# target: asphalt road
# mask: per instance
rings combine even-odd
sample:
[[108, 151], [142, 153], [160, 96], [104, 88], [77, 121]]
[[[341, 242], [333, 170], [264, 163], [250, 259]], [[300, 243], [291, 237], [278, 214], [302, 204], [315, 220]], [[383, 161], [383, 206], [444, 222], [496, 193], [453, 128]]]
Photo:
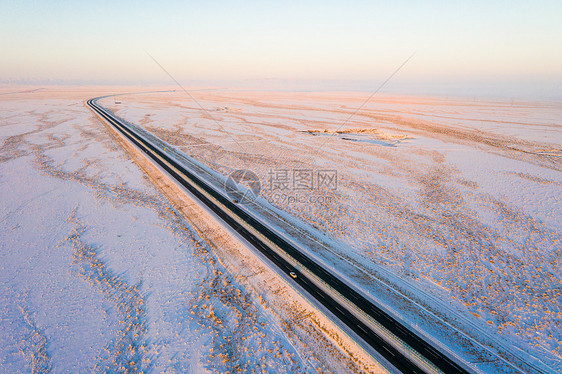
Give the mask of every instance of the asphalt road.
[[474, 372], [468, 364], [429, 343], [413, 331], [367, 299], [349, 285], [343, 282], [280, 235], [240, 207], [223, 193], [167, 155], [166, 151], [156, 146], [134, 130], [134, 128], [108, 110], [96, 104], [98, 98], [89, 100], [87, 104], [102, 117], [164, 169], [183, 186], [208, 207], [264, 255], [282, 271], [288, 274], [294, 273], [291, 279], [346, 325], [398, 370], [404, 373], [465, 373]]

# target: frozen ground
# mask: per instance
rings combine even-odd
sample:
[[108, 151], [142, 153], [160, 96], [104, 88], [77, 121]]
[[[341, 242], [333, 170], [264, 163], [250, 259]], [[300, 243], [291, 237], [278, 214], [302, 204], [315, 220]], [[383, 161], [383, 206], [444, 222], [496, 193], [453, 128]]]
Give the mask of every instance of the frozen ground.
[[[335, 253], [315, 253], [336, 270], [348, 275], [344, 267], [352, 263], [370, 276], [351, 278], [359, 287], [376, 297], [372, 279], [382, 278], [397, 285], [416, 305], [394, 305], [392, 300], [382, 300], [413, 324], [449, 345], [452, 338], [417, 316], [419, 306], [441, 317], [474, 339], [487, 344], [511, 350], [527, 360], [562, 371], [562, 307], [561, 288], [562, 212], [560, 198], [562, 190], [562, 104], [558, 102], [491, 102], [379, 96], [348, 121], [350, 116], [368, 95], [347, 93], [281, 93], [192, 91], [193, 96], [208, 110], [206, 114], [182, 92], [121, 96], [119, 105], [111, 98], [100, 102], [131, 122], [143, 126], [176, 147], [225, 175], [239, 168], [252, 170], [261, 178], [261, 197], [333, 239]], [[336, 170], [338, 186], [320, 185], [317, 173]], [[312, 186], [306, 183], [311, 174]]]
[[307, 349], [288, 334], [293, 322], [287, 316], [283, 321], [263, 304], [258, 303], [217, 260], [207, 244], [149, 180], [85, 105], [83, 100], [109, 92], [103, 88], [70, 88], [20, 89], [0, 87], [0, 241], [0, 373], [164, 372], [173, 373], [292, 372], [331, 371], [329, 364], [321, 359], [327, 355], [312, 342]]

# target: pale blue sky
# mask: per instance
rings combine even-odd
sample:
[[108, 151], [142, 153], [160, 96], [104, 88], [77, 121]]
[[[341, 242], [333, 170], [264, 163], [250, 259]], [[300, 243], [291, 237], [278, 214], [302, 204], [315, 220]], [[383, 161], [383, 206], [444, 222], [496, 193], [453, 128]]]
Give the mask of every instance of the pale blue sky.
[[103, 83], [170, 83], [168, 79], [143, 51], [148, 51], [181, 82], [228, 82], [241, 80], [268, 79], [350, 82], [376, 82], [390, 73], [415, 50], [417, 55], [399, 74], [396, 82], [458, 82], [485, 81], [550, 85], [562, 83], [562, 1], [481, 1], [305, 1], [114, 1], [18, 1], [0, 0], [0, 81], [24, 79]]

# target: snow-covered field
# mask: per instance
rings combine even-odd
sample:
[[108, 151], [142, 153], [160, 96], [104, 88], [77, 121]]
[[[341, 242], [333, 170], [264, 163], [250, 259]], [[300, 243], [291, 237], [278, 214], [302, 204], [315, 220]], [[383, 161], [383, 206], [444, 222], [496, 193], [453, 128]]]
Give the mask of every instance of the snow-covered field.
[[211, 247], [121, 148], [110, 130], [104, 126], [84, 103], [86, 99], [115, 92], [104, 87], [27, 89], [5, 86], [0, 88], [0, 371], [4, 373], [165, 372], [169, 373], [200, 372], [301, 372], [334, 371], [338, 366], [353, 370], [341, 354], [331, 354], [318, 336], [308, 336], [297, 330], [302, 324], [269, 308], [267, 303], [261, 302], [226, 268]]
[[[364, 93], [289, 93], [194, 90], [192, 94], [207, 111], [203, 111], [184, 92], [174, 92], [123, 96], [101, 100], [102, 104], [127, 120], [147, 129], [179, 149], [225, 175], [238, 168], [254, 171], [262, 180], [261, 203], [291, 214], [330, 243], [331, 251], [310, 251], [370, 295], [395, 310], [398, 315], [463, 356], [469, 355], [457, 338], [419, 313], [421, 309], [458, 331], [467, 339], [517, 354], [523, 360], [562, 371], [562, 213], [560, 196], [562, 191], [562, 104], [558, 102], [511, 102], [377, 96], [355, 115], [351, 116], [369, 95]], [[405, 298], [393, 298], [378, 293], [378, 280], [392, 284]], [[493, 372], [493, 365], [483, 357], [468, 357], [481, 369]], [[350, 274], [349, 265], [362, 271]], [[338, 176], [335, 186], [328, 177]]]

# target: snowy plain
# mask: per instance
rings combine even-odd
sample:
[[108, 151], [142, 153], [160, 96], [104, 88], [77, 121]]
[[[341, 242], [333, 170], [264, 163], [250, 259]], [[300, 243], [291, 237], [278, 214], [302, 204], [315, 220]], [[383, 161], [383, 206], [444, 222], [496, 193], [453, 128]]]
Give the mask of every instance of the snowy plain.
[[[294, 93], [215, 91], [192, 91], [207, 113], [180, 92], [125, 95], [100, 101], [128, 121], [143, 127], [223, 175], [244, 167], [261, 177], [263, 204], [291, 223], [306, 225], [334, 250], [311, 253], [366, 293], [396, 312], [398, 316], [458, 354], [468, 356], [482, 372], [495, 372], [485, 357], [471, 356], [442, 327], [446, 322], [474, 341], [513, 350], [532, 363], [558, 371], [562, 369], [561, 230], [561, 103], [544, 102], [510, 102], [379, 96], [349, 119], [367, 96], [363, 93]], [[335, 371], [334, 356], [326, 357], [325, 348], [314, 344], [314, 336], [297, 338], [286, 327], [297, 324], [259, 302], [190, 224], [144, 174], [85, 105], [84, 100], [100, 95], [136, 91], [130, 88], [30, 88], [0, 87], [0, 195], [1, 199], [0, 278], [0, 369], [4, 372], [142, 372], [282, 372]], [[337, 188], [320, 187], [295, 189], [292, 173], [301, 170], [337, 170]], [[374, 280], [393, 283], [412, 303], [382, 297]], [[418, 308], [439, 317], [443, 324], [432, 326]], [[288, 173], [287, 185], [278, 183]]]
[[[509, 352], [546, 369], [562, 370], [562, 304], [561, 293], [562, 212], [560, 200], [562, 189], [562, 105], [558, 102], [489, 101], [378, 96], [355, 115], [351, 116], [368, 95], [363, 93], [302, 93], [211, 91], [191, 92], [207, 111], [203, 111], [183, 92], [119, 96], [119, 104], [111, 97], [100, 102], [123, 118], [145, 128], [177, 148], [224, 175], [241, 168], [251, 170], [260, 177], [264, 202], [289, 214], [333, 240], [334, 253], [322, 252], [313, 253], [376, 298], [375, 278], [394, 283], [414, 302], [396, 305], [391, 299], [380, 300], [414, 325], [463, 356], [463, 346], [454, 347], [455, 339], [420, 316], [417, 306], [431, 312], [473, 340]], [[324, 170], [337, 171], [337, 188], [320, 188], [316, 172]], [[295, 189], [295, 171], [313, 171], [312, 189]], [[483, 357], [470, 357], [482, 371], [494, 372], [494, 367]], [[364, 278], [351, 275], [346, 267], [350, 262], [370, 276]]]

